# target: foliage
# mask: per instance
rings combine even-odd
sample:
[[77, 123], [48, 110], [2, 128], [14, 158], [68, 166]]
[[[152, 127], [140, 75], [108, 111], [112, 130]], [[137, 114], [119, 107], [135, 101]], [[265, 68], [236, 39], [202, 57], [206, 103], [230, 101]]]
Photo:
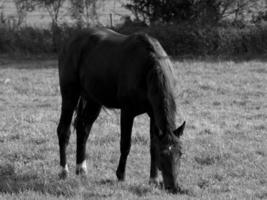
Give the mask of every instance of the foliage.
[[31, 27], [22, 27], [19, 29], [14, 29], [0, 28], [0, 50], [1, 54], [7, 53], [8, 54], [49, 54], [53, 53], [52, 44], [52, 36], [50, 31], [49, 30], [33, 28]]
[[[267, 26], [247, 26], [241, 29], [237, 27], [232, 26], [212, 28], [208, 27], [198, 27], [187, 24], [179, 25], [174, 25], [159, 24], [148, 27], [142, 24], [126, 25], [115, 29], [118, 31], [125, 34], [131, 34], [134, 32], [144, 32], [157, 38], [170, 55], [183, 56], [204, 56], [208, 55], [213, 56], [226, 56], [231, 57], [249, 55], [264, 55], [267, 48]], [[42, 54], [46, 53], [50, 54], [55, 53], [59, 50], [62, 45], [66, 43], [72, 36], [84, 30], [78, 26], [75, 27], [64, 24], [59, 27], [57, 35], [57, 49], [54, 48], [53, 34], [52, 30], [46, 30], [28, 27], [22, 27], [19, 29], [0, 28], [0, 50], [1, 54], [5, 53], [14, 54], [12, 53], [23, 54]]]
[[177, 22], [182, 21], [186, 19], [191, 19], [193, 16], [192, 4], [191, 0], [184, 0], [180, 1], [174, 0], [165, 1], [159, 0], [131, 0], [130, 3], [126, 4], [125, 7], [133, 12], [138, 20], [146, 21], [147, 22], [170, 22], [174, 21]]
[[84, 24], [87, 28], [88, 27], [93, 24], [94, 25], [98, 23], [97, 6], [97, 4], [98, 0], [70, 0], [72, 6], [70, 9], [72, 17], [76, 20], [78, 25], [82, 27]]
[[24, 22], [28, 12], [32, 11], [34, 9], [34, 5], [32, 1], [30, 0], [14, 0], [14, 2], [16, 9], [18, 18], [17, 21], [17, 25], [15, 26], [20, 27]]
[[222, 27], [200, 27], [184, 23], [186, 24], [174, 25], [176, 24], [169, 25], [163, 24], [151, 25], [150, 27], [138, 26], [132, 26], [129, 24], [126, 26], [122, 26], [116, 30], [125, 34], [130, 34], [133, 32], [144, 32], [157, 38], [169, 54], [173, 55], [184, 56], [190, 55], [191, 56], [204, 56], [208, 55], [219, 56], [235, 56], [264, 54], [267, 47], [267, 26], [246, 26], [243, 28], [231, 26]]
[[263, 22], [266, 22], [267, 20], [267, 4], [266, 4], [264, 5], [263, 5], [256, 10], [257, 11], [253, 13], [252, 18], [252, 22], [255, 24], [259, 24]]
[[64, 0], [33, 0], [38, 6], [43, 7], [46, 9], [50, 16], [52, 20], [52, 24], [58, 25], [58, 21], [60, 10], [61, 9], [63, 4], [66, 1]]
[[59, 44], [58, 45], [59, 35], [59, 23], [58, 25], [59, 14], [65, 0], [34, 0], [37, 4], [38, 5], [45, 8], [49, 14], [52, 20], [52, 24], [51, 28], [52, 32], [53, 50], [53, 51], [57, 52]]
[[[208, 55], [221, 55], [238, 56], [246, 54], [264, 54], [267, 47], [267, 30], [266, 26], [260, 24], [256, 26], [243, 23], [237, 19], [235, 23], [221, 23], [216, 26], [209, 26], [205, 24], [209, 19], [213, 23], [235, 11], [234, 6], [240, 6], [243, 8], [249, 2], [251, 6], [251, 10], [259, 8], [254, 3], [257, 1], [243, 1], [238, 4], [225, 0], [221, 0], [219, 5], [219, 1], [202, 0], [195, 0], [193, 5], [198, 5], [196, 10], [203, 10], [198, 16], [194, 15], [192, 21], [176, 23], [172, 22], [169, 23], [157, 21], [157, 23], [153, 23], [149, 26], [139, 20], [134, 21], [128, 20], [121, 26], [114, 28], [122, 33], [131, 34], [137, 31], [145, 32], [157, 38], [162, 44], [169, 54], [182, 56], [187, 55], [199, 56]], [[48, 1], [34, 0], [35, 6], [46, 6], [47, 10], [51, 13], [51, 17], [53, 22], [51, 30], [44, 30], [36, 28], [22, 27], [19, 29], [13, 29], [5, 26], [0, 29], [0, 49], [2, 53], [22, 52], [29, 53], [56, 53], [67, 40], [74, 34], [91, 25], [91, 22], [86, 26], [79, 24], [75, 26], [71, 26], [67, 24], [57, 24], [58, 16], [64, 0], [50, 0]], [[225, 7], [224, 11], [221, 9], [219, 15], [215, 9], [212, 15], [207, 14], [209, 9], [207, 4], [215, 6]], [[72, 0], [75, 9], [82, 5], [85, 1]], [[262, 8], [262, 13], [258, 15], [257, 21], [264, 20], [264, 8]], [[90, 0], [92, 6], [97, 0]], [[29, 2], [25, 0], [16, 0], [19, 2]], [[37, 39], [40, 40], [39, 48]], [[26, 6], [20, 8], [31, 8]], [[211, 16], [215, 16], [214, 20]], [[204, 21], [200, 21], [206, 18]]]
[[252, 13], [256, 13], [260, 5], [261, 0], [178, 0], [171, 0], [167, 1], [163, 0], [132, 0], [124, 6], [128, 9], [135, 15], [136, 19], [150, 23], [160, 22], [163, 23], [177, 23], [186, 22], [197, 22], [201, 24], [217, 24], [229, 17], [234, 21], [241, 20], [246, 20], [244, 17]]

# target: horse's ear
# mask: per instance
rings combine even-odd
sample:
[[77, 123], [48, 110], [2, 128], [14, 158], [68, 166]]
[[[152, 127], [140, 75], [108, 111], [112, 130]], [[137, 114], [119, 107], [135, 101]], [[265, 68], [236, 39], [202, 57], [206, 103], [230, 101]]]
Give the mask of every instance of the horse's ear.
[[184, 121], [182, 125], [180, 127], [173, 131], [174, 132], [174, 136], [175, 135], [178, 137], [180, 137], [183, 133], [185, 126], [186, 122]]

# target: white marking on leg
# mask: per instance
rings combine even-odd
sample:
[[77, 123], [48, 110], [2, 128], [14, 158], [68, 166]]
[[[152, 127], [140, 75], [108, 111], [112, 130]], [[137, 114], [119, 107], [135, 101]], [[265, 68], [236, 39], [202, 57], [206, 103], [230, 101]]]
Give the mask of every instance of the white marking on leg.
[[82, 163], [78, 164], [77, 164], [76, 168], [76, 172], [82, 173], [86, 174], [87, 172], [87, 166], [86, 161], [85, 159]]
[[61, 170], [65, 172], [69, 172], [69, 169], [67, 164], [63, 167], [61, 167]]
[[69, 171], [67, 163], [63, 168], [61, 165], [60, 173], [59, 174], [60, 178], [61, 178], [65, 179], [67, 176]]

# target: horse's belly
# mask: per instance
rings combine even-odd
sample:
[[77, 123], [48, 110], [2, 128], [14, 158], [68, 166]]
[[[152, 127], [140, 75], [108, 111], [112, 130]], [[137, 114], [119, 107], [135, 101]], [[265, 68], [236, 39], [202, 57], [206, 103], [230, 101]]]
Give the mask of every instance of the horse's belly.
[[109, 108], [121, 108], [125, 106], [130, 106], [135, 108], [139, 110], [139, 107], [141, 108], [140, 110], [144, 110], [146, 102], [146, 95], [145, 88], [139, 87], [137, 82], [139, 81], [138, 79], [133, 81], [120, 77], [121, 71], [117, 65], [110, 65], [112, 66], [104, 65], [99, 65], [92, 67], [90, 67], [94, 65], [89, 65], [82, 74], [81, 79], [81, 83], [84, 83], [83, 88], [88, 97], [92, 99], [102, 105]]
[[118, 95], [118, 93], [116, 89], [99, 87], [95, 87], [95, 88], [90, 90], [89, 86], [88, 88], [87, 86], [86, 94], [87, 98], [88, 98], [108, 108], [115, 108], [119, 109], [125, 106], [129, 106], [137, 112], [146, 112], [148, 108], [148, 104], [144, 94], [139, 92], [138, 93], [133, 91], [126, 93], [122, 96]]
[[117, 98], [117, 93], [116, 89], [107, 87], [99, 86], [94, 87], [86, 86], [88, 87], [84, 88], [83, 95], [85, 98], [89, 98], [89, 99], [94, 101], [106, 107], [111, 108], [120, 108], [119, 101], [118, 96]]
[[121, 106], [118, 100], [114, 98], [112, 99], [113, 98], [109, 99], [103, 99], [102, 104], [103, 105], [108, 108], [121, 108]]

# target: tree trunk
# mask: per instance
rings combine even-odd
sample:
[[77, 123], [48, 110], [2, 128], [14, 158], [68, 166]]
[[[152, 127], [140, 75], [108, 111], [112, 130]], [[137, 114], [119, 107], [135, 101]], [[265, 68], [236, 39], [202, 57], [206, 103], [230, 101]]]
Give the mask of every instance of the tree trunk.
[[54, 53], [58, 53], [60, 44], [60, 30], [56, 21], [54, 20], [53, 19], [51, 28], [52, 36], [52, 43], [53, 47], [52, 47], [53, 49], [52, 50]]

